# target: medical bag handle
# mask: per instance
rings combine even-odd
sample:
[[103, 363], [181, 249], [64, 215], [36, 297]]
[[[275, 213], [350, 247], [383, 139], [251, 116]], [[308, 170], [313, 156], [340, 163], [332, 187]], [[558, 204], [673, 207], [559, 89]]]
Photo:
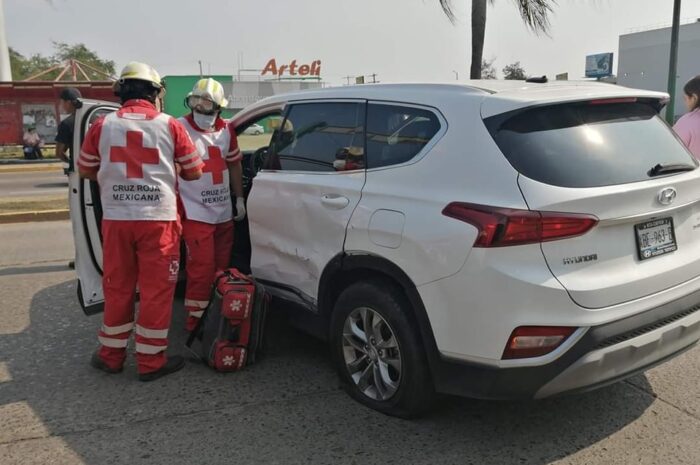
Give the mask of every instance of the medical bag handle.
[[[209, 300], [210, 304], [205, 308], [204, 312], [198, 321], [195, 327], [190, 334], [185, 345], [192, 353], [191, 347], [195, 339], [199, 337], [201, 340], [201, 330], [208, 312], [209, 311], [209, 307], [214, 300], [214, 294], [216, 291], [216, 285], [212, 288], [212, 293]], [[223, 276], [251, 283], [255, 282], [248, 276], [242, 273], [237, 268], [231, 268], [220, 273], [215, 279], [215, 284], [219, 282], [219, 279]], [[198, 354], [198, 358], [202, 358]]]

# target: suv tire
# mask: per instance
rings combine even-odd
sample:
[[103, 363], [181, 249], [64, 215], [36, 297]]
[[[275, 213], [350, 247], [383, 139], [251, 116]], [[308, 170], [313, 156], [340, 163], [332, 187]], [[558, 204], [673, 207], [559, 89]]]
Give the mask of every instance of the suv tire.
[[[371, 282], [359, 282], [351, 285], [341, 293], [334, 307], [331, 323], [331, 335], [332, 353], [344, 388], [349, 395], [359, 402], [373, 409], [389, 415], [406, 418], [418, 416], [430, 409], [434, 395], [434, 389], [422, 343], [410, 316], [410, 306], [401, 292], [391, 282], [379, 280]], [[365, 332], [365, 326], [370, 327], [369, 331]]]

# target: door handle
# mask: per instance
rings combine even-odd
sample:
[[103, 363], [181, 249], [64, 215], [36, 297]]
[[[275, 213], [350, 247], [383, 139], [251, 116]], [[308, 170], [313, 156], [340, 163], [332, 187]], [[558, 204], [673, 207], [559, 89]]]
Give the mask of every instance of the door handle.
[[326, 195], [321, 196], [321, 203], [330, 208], [339, 210], [347, 207], [349, 203], [349, 199], [343, 196], [335, 195]]

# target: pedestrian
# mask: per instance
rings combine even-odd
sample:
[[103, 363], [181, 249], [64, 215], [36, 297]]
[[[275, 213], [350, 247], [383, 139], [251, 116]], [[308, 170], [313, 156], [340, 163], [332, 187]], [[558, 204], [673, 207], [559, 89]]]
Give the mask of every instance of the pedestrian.
[[23, 136], [23, 150], [24, 158], [32, 160], [38, 159], [42, 159], [43, 157], [41, 149], [45, 143], [37, 132], [35, 126], [29, 126]]
[[700, 160], [700, 74], [687, 82], [684, 87], [684, 99], [688, 112], [679, 119], [674, 126], [674, 130], [696, 158]]
[[[80, 100], [82, 96], [78, 88], [68, 87], [62, 90], [59, 97], [59, 112], [63, 115], [69, 115], [62, 119], [57, 128], [57, 134], [55, 138], [55, 156], [70, 166], [63, 171], [67, 176], [73, 167], [73, 140], [75, 120], [75, 113], [82, 105]], [[75, 266], [75, 260], [70, 260], [68, 266], [73, 270]]]
[[[121, 373], [126, 356], [127, 342], [135, 325], [135, 348], [140, 381], [151, 381], [181, 369], [185, 362], [181, 356], [166, 356], [174, 293], [179, 271], [180, 226], [176, 194], [178, 173], [182, 179], [193, 180], [201, 177], [203, 164], [185, 128], [176, 119], [158, 111], [155, 102], [164, 89], [159, 75], [154, 69], [143, 63], [132, 62], [125, 67], [115, 85], [115, 91], [123, 105], [121, 109], [98, 120], [90, 127], [81, 149], [78, 164], [81, 177], [96, 180], [100, 186], [103, 217], [101, 228], [103, 241], [103, 288], [105, 300], [103, 323], [98, 335], [100, 347], [91, 360], [91, 366], [108, 373]], [[134, 319], [137, 284], [140, 297], [138, 316]]]
[[67, 114], [68, 116], [62, 119], [58, 126], [57, 133], [55, 138], [56, 146], [55, 150], [57, 158], [70, 165], [73, 152], [73, 133], [75, 122], [75, 112], [81, 105], [80, 100], [82, 97], [78, 89], [71, 87], [63, 89], [60, 94], [59, 107], [60, 114]]
[[[246, 213], [243, 195], [241, 157], [235, 132], [221, 117], [221, 111], [227, 104], [223, 87], [218, 81], [209, 78], [199, 80], [184, 101], [191, 112], [180, 120], [187, 130], [204, 162], [204, 174], [200, 179], [181, 183], [179, 191], [184, 210], [183, 235], [187, 250], [185, 307], [188, 313], [186, 329], [192, 332], [208, 304], [215, 272], [229, 267], [234, 237], [234, 225], [232, 220], [241, 221]], [[231, 197], [231, 189], [236, 197], [236, 215], [234, 219]]]

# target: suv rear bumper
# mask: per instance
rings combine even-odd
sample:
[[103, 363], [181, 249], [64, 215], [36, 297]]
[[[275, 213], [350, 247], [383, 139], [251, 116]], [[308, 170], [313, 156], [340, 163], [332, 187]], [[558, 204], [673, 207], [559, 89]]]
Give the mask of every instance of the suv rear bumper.
[[700, 338], [700, 290], [684, 297], [648, 311], [606, 324], [592, 327], [566, 352], [551, 363], [537, 366], [502, 368], [454, 360], [443, 357], [433, 361], [432, 366], [436, 389], [440, 392], [486, 399], [541, 398], [559, 394], [594, 389], [620, 380], [641, 372], [672, 358], [693, 346]]

